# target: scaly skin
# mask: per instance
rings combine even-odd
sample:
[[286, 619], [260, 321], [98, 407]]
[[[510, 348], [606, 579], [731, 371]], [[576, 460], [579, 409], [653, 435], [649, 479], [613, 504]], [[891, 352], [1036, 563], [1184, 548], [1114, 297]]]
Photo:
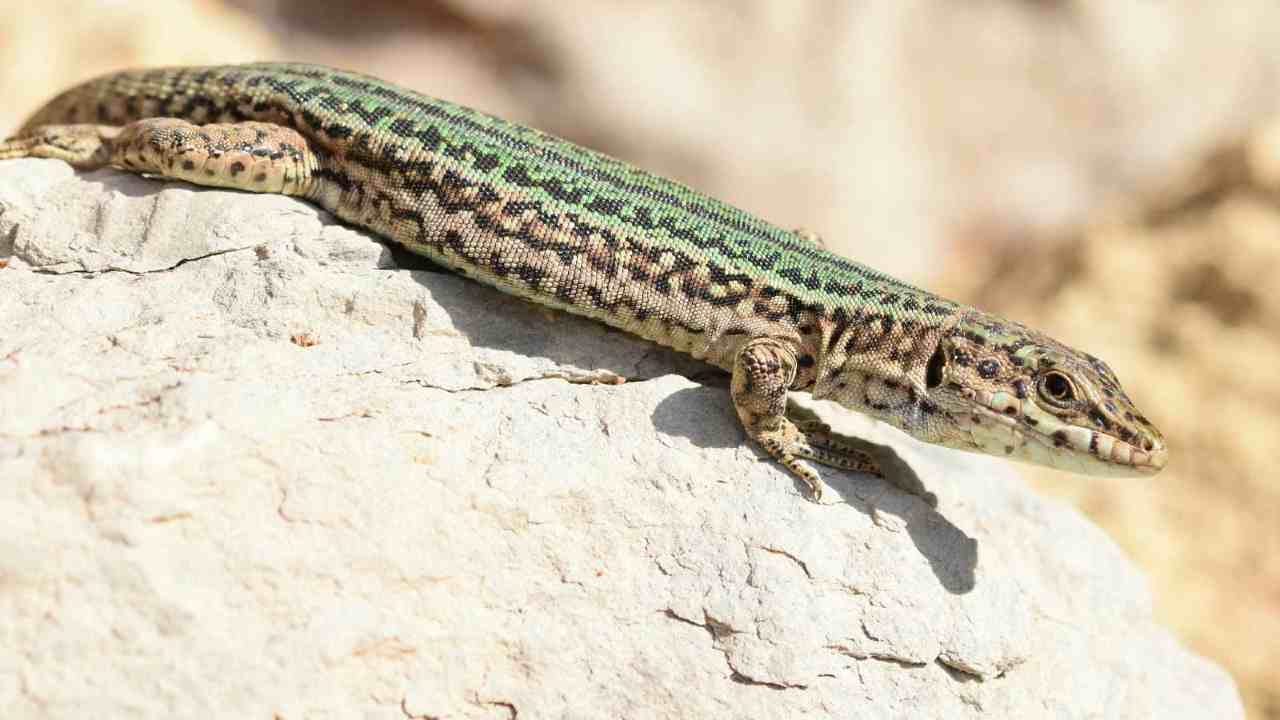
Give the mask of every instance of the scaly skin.
[[315, 65], [261, 64], [129, 71], [92, 80], [61, 94], [34, 115], [14, 138], [0, 145], [0, 159], [29, 156], [61, 158], [86, 169], [110, 165], [204, 184], [298, 195], [464, 275], [535, 302], [587, 316], [710, 362], [733, 373], [732, 397], [748, 435], [820, 495], [821, 484], [806, 460], [877, 473], [875, 461], [814, 422], [786, 418], [786, 393], [800, 389], [893, 424], [924, 441], [1092, 474], [1152, 474], [1164, 466], [1167, 453], [1161, 434], [1137, 411], [1105, 364], [1026, 327], [950, 301], [823, 250], [815, 234], [784, 230], [694, 190], [555, 137], [361, 75]]

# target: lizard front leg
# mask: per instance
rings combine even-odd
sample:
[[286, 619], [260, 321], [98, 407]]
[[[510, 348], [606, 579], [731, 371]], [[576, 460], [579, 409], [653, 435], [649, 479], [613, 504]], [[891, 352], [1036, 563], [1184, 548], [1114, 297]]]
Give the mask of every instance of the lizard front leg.
[[742, 347], [735, 359], [732, 376], [731, 395], [737, 412], [749, 437], [758, 442], [765, 451], [806, 484], [812, 501], [820, 500], [822, 493], [822, 485], [817, 473], [801, 459], [808, 459], [830, 466], [883, 476], [879, 464], [866, 452], [849, 446], [832, 435], [826, 426], [814, 420], [805, 420], [798, 425], [786, 416], [787, 394], [797, 372], [798, 364], [795, 352], [787, 342], [775, 338], [761, 337], [750, 341]]

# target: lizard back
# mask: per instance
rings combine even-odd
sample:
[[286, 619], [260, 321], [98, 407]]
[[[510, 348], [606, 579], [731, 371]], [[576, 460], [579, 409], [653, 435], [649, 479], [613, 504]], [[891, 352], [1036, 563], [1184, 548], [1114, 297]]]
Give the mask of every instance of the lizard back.
[[517, 295], [601, 321], [728, 368], [741, 344], [762, 334], [786, 338], [801, 349], [802, 364], [794, 387], [805, 387], [850, 361], [865, 357], [869, 373], [901, 380], [918, 373], [936, 346], [937, 336], [962, 308], [863, 265], [825, 251], [810, 240], [680, 184], [554, 136], [360, 74], [311, 65], [264, 63], [232, 66], [168, 68], [120, 72], [86, 82], [58, 96], [29, 120], [24, 129], [57, 122], [120, 125], [146, 117], [176, 117], [200, 124], [254, 120], [284, 124], [303, 132], [320, 161], [305, 195], [344, 220], [372, 230], [461, 273]]

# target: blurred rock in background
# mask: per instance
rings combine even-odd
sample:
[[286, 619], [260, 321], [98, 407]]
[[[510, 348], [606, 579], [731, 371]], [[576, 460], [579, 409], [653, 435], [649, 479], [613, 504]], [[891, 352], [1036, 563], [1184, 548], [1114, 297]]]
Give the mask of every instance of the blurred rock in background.
[[1280, 296], [1276, 292], [1280, 255], [1280, 121], [1218, 151], [1177, 180], [1061, 242], [983, 256], [980, 271], [964, 276], [973, 283], [949, 283], [956, 293], [1067, 337], [1080, 338], [1124, 370], [1121, 380], [1158, 421], [1174, 453], [1167, 471], [1147, 482], [1091, 481], [1029, 468], [1039, 486], [1074, 503], [1102, 525], [1151, 576], [1157, 613], [1194, 647], [1223, 663], [1239, 680], [1253, 718], [1280, 718], [1280, 483], [1275, 478], [1276, 443], [1280, 436]]
[[0, 0], [0, 128], [13, 129], [29, 109], [70, 82], [123, 66], [280, 59], [320, 62], [362, 71], [551, 131], [686, 182], [787, 227], [813, 228], [841, 253], [1040, 327], [1061, 339], [1104, 356], [1168, 435], [1174, 455], [1168, 471], [1142, 482], [1046, 477], [1044, 487], [1073, 500], [1111, 533], [1150, 573], [1158, 612], [1192, 644], [1235, 673], [1254, 718], [1280, 718], [1280, 482], [1273, 480], [1271, 445], [1280, 434], [1280, 311], [1275, 278], [1280, 269], [1279, 130], [1249, 132], [1276, 116], [1280, 87], [1280, 7], [1269, 1], [1124, 3], [1102, 0], [888, 0], [819, 4], [755, 0], [692, 3], [540, 0], [347, 1], [245, 0], [166, 3], [69, 1], [39, 4]]

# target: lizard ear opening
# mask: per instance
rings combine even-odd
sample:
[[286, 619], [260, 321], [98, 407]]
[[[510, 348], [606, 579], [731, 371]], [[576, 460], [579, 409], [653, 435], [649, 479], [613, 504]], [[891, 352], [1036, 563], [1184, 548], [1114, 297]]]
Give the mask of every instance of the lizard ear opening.
[[925, 377], [926, 388], [931, 389], [935, 388], [941, 384], [943, 377], [943, 372], [946, 362], [946, 356], [942, 343], [939, 343], [933, 354], [927, 363]]

